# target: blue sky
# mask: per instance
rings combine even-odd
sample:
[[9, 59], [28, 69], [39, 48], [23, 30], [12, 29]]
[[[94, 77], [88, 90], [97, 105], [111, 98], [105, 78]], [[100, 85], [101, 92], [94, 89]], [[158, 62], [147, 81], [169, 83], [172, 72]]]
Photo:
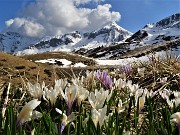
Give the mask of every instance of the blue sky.
[[[105, 4], [109, 4], [113, 7], [110, 8], [110, 12], [115, 11], [115, 12], [119, 12], [121, 16], [121, 19], [117, 23], [124, 28], [132, 32], [135, 32], [144, 26], [145, 24], [150, 23], [156, 22], [166, 17], [176, 13], [180, 12], [180, 1], [178, 0], [105, 0], [104, 2], [100, 2], [98, 3], [102, 5]], [[26, 14], [28, 13], [22, 15], [22, 9], [29, 5], [29, 3], [33, 2], [35, 0], [1, 0], [0, 9], [0, 31], [2, 30], [6, 27], [5, 22], [6, 21], [10, 19], [13, 19], [17, 17], [24, 17], [29, 15], [30, 13]], [[91, 2], [84, 5], [82, 4], [78, 7], [95, 8], [96, 8], [98, 4], [96, 3]], [[70, 29], [67, 30], [75, 29], [74, 28], [74, 27]], [[62, 28], [65, 25], [61, 25]], [[42, 22], [41, 20], [37, 23]], [[48, 26], [50, 25], [46, 25], [44, 26]], [[95, 22], [94, 25], [92, 26], [95, 26]], [[40, 1], [43, 2], [43, 0]], [[117, 16], [116, 19], [117, 21]]]

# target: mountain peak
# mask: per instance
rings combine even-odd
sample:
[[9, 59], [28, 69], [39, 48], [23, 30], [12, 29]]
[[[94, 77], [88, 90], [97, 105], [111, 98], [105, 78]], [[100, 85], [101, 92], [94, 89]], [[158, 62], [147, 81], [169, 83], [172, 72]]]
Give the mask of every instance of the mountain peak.
[[176, 25], [180, 23], [180, 13], [177, 13], [172, 15], [168, 17], [167, 17], [156, 23], [156, 27], [163, 27], [165, 28], [170, 27], [174, 27], [172, 26]]
[[108, 30], [113, 31], [111, 30], [121, 31], [125, 31], [131, 34], [132, 33], [128, 31], [120, 26], [114, 21], [110, 22], [105, 24], [100, 28], [96, 30], [95, 31], [95, 32], [103, 30], [106, 30], [104, 29]]
[[113, 22], [108, 23], [103, 27], [105, 28], [109, 28], [116, 27], [120, 27], [115, 21], [111, 21]]

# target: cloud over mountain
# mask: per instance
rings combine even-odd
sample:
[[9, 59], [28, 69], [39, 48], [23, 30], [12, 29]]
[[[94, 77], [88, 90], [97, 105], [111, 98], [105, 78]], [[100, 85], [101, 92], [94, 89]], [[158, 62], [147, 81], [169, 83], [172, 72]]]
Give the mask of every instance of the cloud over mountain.
[[100, 5], [98, 4], [96, 8], [88, 8], [88, 4], [91, 2], [95, 2], [98, 3], [104, 1], [105, 0], [42, 0], [36, 0], [36, 1], [29, 4], [22, 10], [21, 15], [16, 18], [11, 19], [5, 22], [7, 27], [5, 31], [17, 31], [27, 36], [33, 37], [52, 36], [72, 31], [76, 30], [83, 31], [88, 31], [94, 30], [99, 27], [109, 22], [114, 21], [118, 21], [121, 17], [119, 12], [111, 11], [111, 5], [109, 4]]

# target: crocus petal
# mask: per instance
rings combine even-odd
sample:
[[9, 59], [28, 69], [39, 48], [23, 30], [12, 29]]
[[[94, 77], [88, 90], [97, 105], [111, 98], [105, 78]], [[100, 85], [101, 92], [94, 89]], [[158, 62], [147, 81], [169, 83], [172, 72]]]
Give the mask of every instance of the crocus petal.
[[37, 111], [33, 111], [32, 114], [31, 119], [37, 119], [42, 117], [42, 113], [41, 113]]
[[41, 100], [41, 98], [43, 94], [43, 90], [45, 87], [45, 83], [43, 82], [42, 86], [38, 83], [34, 84], [34, 85], [29, 82], [28, 81], [27, 86], [28, 90], [32, 97], [36, 98], [37, 99]]
[[98, 110], [94, 109], [92, 109], [92, 119], [95, 126], [97, 127], [98, 121], [100, 126], [100, 128], [103, 124], [105, 119], [107, 118], [106, 113], [107, 109], [107, 105], [103, 108]]
[[16, 121], [17, 128], [20, 124], [21, 125], [25, 122], [31, 119], [32, 113], [32, 111], [42, 102], [37, 100], [39, 99], [35, 99], [33, 100], [32, 100], [25, 105], [22, 109], [20, 113], [17, 118], [17, 123]]
[[101, 73], [99, 69], [96, 73], [96, 76], [99, 80], [101, 76]]
[[93, 109], [92, 112], [92, 119], [95, 126], [96, 128], [98, 123], [99, 117], [99, 112], [95, 109]]
[[77, 91], [77, 86], [73, 84], [74, 85], [72, 85], [68, 88], [65, 90], [66, 96], [66, 100], [68, 107], [68, 114], [70, 114], [70, 111], [71, 109], [75, 99], [76, 99]]
[[59, 94], [59, 91], [57, 89], [53, 89], [52, 87], [48, 90], [49, 89], [45, 89], [45, 94], [46, 98], [50, 101], [51, 105], [55, 105], [57, 99]]
[[73, 121], [73, 119], [74, 121], [76, 117], [74, 113], [72, 113], [68, 116], [60, 110], [57, 108], [54, 109], [60, 114], [64, 116], [63, 117], [61, 125], [61, 133], [62, 133], [67, 124]]
[[100, 115], [99, 116], [99, 120], [100, 128], [102, 126], [106, 117], [105, 118], [107, 110], [107, 104], [105, 107], [99, 110]]
[[143, 95], [143, 96], [139, 98], [139, 111], [140, 113], [142, 109], [143, 109], [145, 101], [145, 95]]
[[180, 112], [175, 112], [177, 113], [172, 114], [170, 118], [171, 118], [171, 122], [172, 122], [176, 123], [179, 128], [180, 128]]

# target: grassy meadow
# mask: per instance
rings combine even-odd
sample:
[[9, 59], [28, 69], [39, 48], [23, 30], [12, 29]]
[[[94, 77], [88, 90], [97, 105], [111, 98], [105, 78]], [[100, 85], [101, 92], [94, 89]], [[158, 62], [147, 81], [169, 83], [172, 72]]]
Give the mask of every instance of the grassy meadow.
[[[19, 65], [19, 70], [16, 66], [7, 69], [3, 68], [3, 60], [0, 58], [1, 70], [1, 76], [0, 80], [6, 82], [1, 84], [1, 96], [0, 103], [1, 107], [0, 118], [0, 134], [9, 135], [81, 135], [154, 135], [180, 135], [180, 62], [179, 58], [168, 55], [166, 58], [152, 57], [149, 58], [150, 62], [134, 63], [130, 65], [115, 67], [104, 68], [102, 67], [97, 67], [69, 69], [58, 69], [48, 68], [50, 76], [43, 72], [38, 72], [42, 69], [48, 69], [45, 65], [42, 66], [28, 60], [29, 65], [22, 67], [24, 65]], [[31, 75], [33, 72], [33, 78], [29, 79], [26, 73], [26, 80], [21, 74], [17, 74], [21, 79], [16, 82], [18, 84], [22, 81], [21, 85], [17, 85], [13, 82], [13, 78], [8, 76], [15, 67], [19, 73], [22, 69]], [[10, 81], [3, 79], [4, 74], [10, 78]], [[32, 59], [31, 56], [26, 56], [26, 59]], [[25, 57], [20, 59], [23, 61]]]

